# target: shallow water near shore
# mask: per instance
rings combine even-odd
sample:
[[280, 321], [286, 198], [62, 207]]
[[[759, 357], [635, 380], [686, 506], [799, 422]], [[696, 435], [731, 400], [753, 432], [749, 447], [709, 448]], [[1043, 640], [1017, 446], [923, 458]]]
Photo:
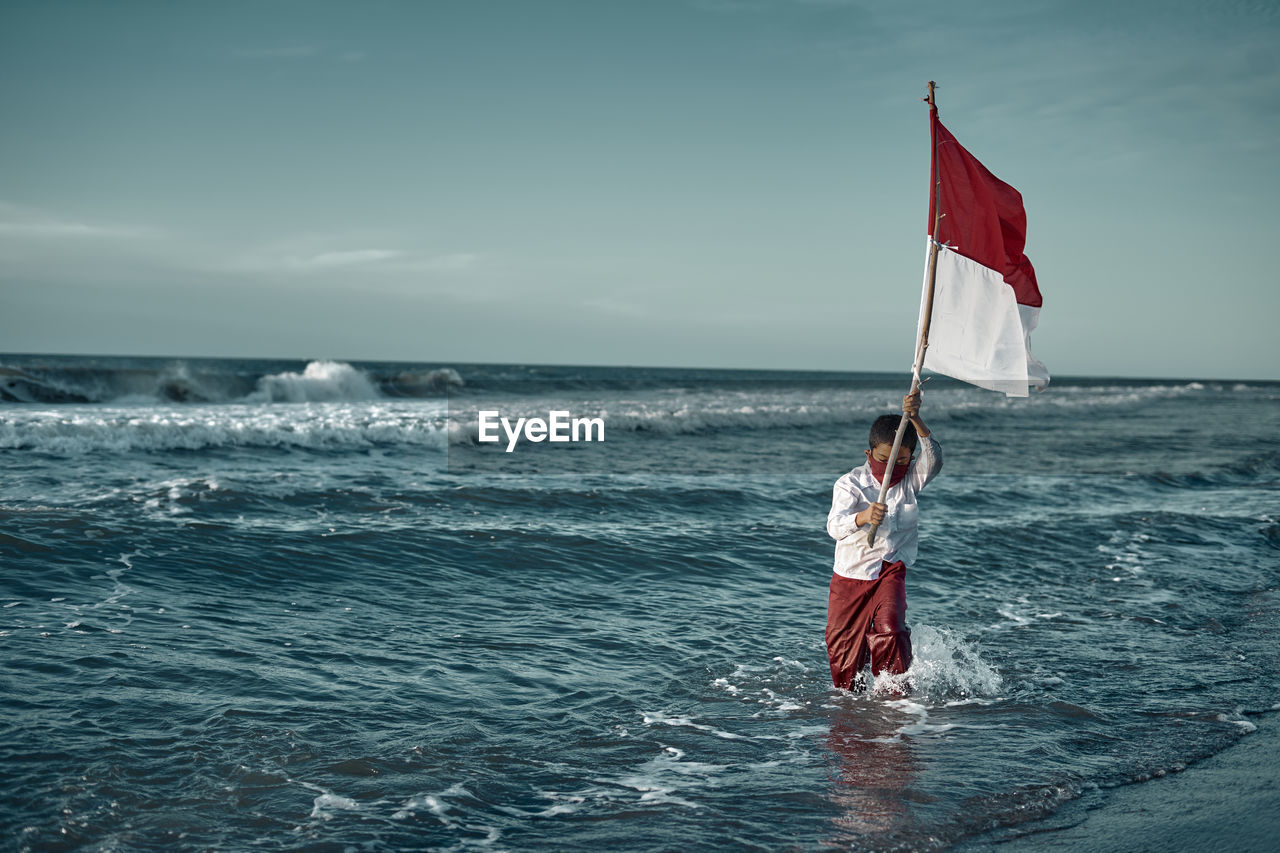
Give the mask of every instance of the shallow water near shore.
[[[457, 365], [394, 365], [0, 356], [0, 562], [0, 761], [5, 777], [0, 833], [24, 850], [207, 848], [230, 849], [941, 849], [995, 828], [1025, 825], [1093, 792], [1175, 771], [1237, 743], [1280, 698], [1280, 384], [1058, 379], [1048, 393], [1020, 401], [936, 379], [927, 385], [924, 414], [943, 446], [944, 472], [921, 496], [921, 557], [906, 579], [915, 658], [907, 698], [833, 690], [822, 640], [832, 544], [823, 530], [833, 482], [859, 460], [870, 420], [900, 403], [905, 377], [858, 374]], [[479, 409], [530, 417], [558, 409], [605, 420], [604, 443], [522, 446], [510, 454], [475, 441]]]

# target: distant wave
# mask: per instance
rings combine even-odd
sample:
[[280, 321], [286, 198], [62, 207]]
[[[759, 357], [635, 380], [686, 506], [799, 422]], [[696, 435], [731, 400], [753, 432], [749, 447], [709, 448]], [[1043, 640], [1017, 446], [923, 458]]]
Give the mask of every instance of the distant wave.
[[451, 368], [438, 368], [422, 370], [404, 370], [382, 376], [377, 379], [380, 392], [387, 396], [396, 397], [430, 397], [439, 396], [444, 393], [462, 389], [466, 385], [459, 372]]
[[[822, 371], [746, 370], [486, 364], [431, 366], [411, 363], [226, 359], [69, 356], [0, 356], [0, 403], [52, 404], [251, 403], [286, 403], [449, 398], [458, 399], [597, 399], [607, 401], [684, 397], [687, 403], [710, 397], [786, 401], [808, 394], [822, 406], [854, 396], [894, 407], [910, 380], [905, 373], [857, 373]], [[935, 377], [926, 388], [927, 401], [943, 398], [972, 399], [976, 408], [991, 410], [1010, 407], [1113, 405], [1187, 394], [1264, 393], [1280, 396], [1280, 383], [1234, 383], [1058, 377], [1050, 391], [1025, 400], [1010, 400], [943, 377]], [[655, 429], [648, 414], [638, 414], [635, 430]], [[680, 422], [691, 423], [699, 414], [692, 412]]]
[[465, 387], [462, 376], [453, 368], [383, 371], [360, 369], [344, 362], [312, 361], [301, 371], [285, 370], [263, 373], [229, 361], [194, 367], [186, 362], [142, 366], [77, 363], [62, 365], [37, 364], [18, 366], [0, 365], [0, 402], [50, 404], [179, 402], [183, 403], [364, 401], [388, 397], [431, 398]]
[[[573, 417], [604, 418], [607, 436], [622, 433], [669, 435], [696, 434], [723, 431], [788, 429], [869, 424], [876, 415], [893, 412], [901, 398], [898, 392], [871, 391], [855, 387], [822, 393], [802, 392], [713, 390], [689, 393], [655, 393], [599, 398], [576, 403], [565, 397], [515, 398], [509, 406], [475, 400], [453, 405], [452, 443], [478, 443], [478, 410], [497, 407], [512, 424], [520, 417], [546, 417], [550, 409], [570, 410]], [[1105, 408], [1145, 404], [1158, 399], [1176, 398], [1206, 390], [1196, 382], [1185, 385], [1111, 386], [1068, 389], [1027, 399], [1008, 399], [995, 393], [971, 387], [952, 387], [928, 392], [926, 417], [932, 423], [967, 422], [1025, 412], [1029, 417], [1046, 410]]]
[[445, 447], [447, 430], [443, 405], [424, 412], [417, 403], [411, 411], [402, 404], [319, 404], [313, 407], [240, 406], [192, 409], [172, 406], [142, 410], [125, 407], [105, 407], [68, 413], [43, 411], [21, 412], [15, 417], [0, 417], [0, 450], [23, 450], [71, 456], [97, 452], [200, 450], [223, 448], [298, 448], [320, 450], [359, 450], [382, 446]]
[[315, 361], [308, 364], [302, 373], [286, 372], [265, 376], [258, 380], [257, 390], [245, 398], [247, 402], [318, 402], [371, 400], [381, 396], [365, 374], [347, 364], [328, 361]]
[[[451, 369], [428, 371], [405, 377], [400, 373], [377, 377], [341, 362], [313, 362], [300, 371], [282, 371], [255, 377], [254, 386], [236, 400], [198, 406], [155, 401], [139, 406], [137, 400], [61, 409], [11, 407], [0, 413], [0, 448], [65, 454], [243, 447], [294, 447], [342, 450], [394, 445], [443, 447], [478, 444], [478, 410], [495, 409], [512, 422], [521, 417], [546, 417], [551, 410], [568, 410], [572, 417], [603, 418], [607, 440], [794, 429], [862, 431], [876, 415], [892, 412], [899, 397], [893, 392], [852, 388], [831, 392], [710, 390], [689, 392], [679, 389], [582, 397], [485, 394], [479, 397], [428, 400], [388, 399], [389, 378], [410, 389], [456, 387], [461, 380]], [[1159, 399], [1209, 393], [1195, 384], [1133, 387], [1119, 386], [1066, 389], [1026, 400], [1012, 400], [978, 389], [954, 387], [929, 391], [927, 418], [936, 427], [962, 423], [969, 427], [1010, 418], [1033, 419], [1064, 409], [1083, 411], [1145, 405]], [[199, 380], [188, 376], [187, 389]], [[176, 372], [165, 381], [176, 382]]]

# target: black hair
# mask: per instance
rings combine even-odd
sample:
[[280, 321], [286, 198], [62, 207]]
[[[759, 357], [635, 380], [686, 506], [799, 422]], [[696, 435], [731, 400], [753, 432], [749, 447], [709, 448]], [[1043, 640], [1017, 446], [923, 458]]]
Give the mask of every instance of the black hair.
[[[886, 444], [892, 446], [902, 415], [889, 414], [878, 417], [872, 424], [869, 435], [869, 448], [873, 449], [880, 444]], [[913, 424], [908, 422], [903, 437], [903, 445], [915, 451], [918, 441], [917, 434]]]

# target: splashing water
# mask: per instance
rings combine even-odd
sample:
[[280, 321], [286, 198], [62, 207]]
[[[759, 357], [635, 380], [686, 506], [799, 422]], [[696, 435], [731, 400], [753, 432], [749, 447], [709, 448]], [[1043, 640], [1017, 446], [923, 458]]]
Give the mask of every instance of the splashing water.
[[884, 672], [873, 678], [872, 693], [879, 695], [908, 695], [927, 704], [953, 700], [996, 697], [1004, 683], [996, 669], [981, 658], [975, 643], [967, 641], [957, 632], [948, 628], [923, 625], [912, 628], [913, 660], [908, 671], [899, 675]]

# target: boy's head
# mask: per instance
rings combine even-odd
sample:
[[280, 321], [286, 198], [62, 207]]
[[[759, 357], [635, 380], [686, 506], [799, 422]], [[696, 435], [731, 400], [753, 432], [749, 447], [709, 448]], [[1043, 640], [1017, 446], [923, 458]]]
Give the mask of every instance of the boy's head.
[[[902, 416], [890, 414], [881, 416], [874, 421], [870, 429], [867, 454], [868, 458], [880, 462], [888, 463], [893, 444]], [[896, 464], [900, 465], [908, 463], [918, 444], [918, 439], [914, 425], [908, 422], [903, 437]]]

